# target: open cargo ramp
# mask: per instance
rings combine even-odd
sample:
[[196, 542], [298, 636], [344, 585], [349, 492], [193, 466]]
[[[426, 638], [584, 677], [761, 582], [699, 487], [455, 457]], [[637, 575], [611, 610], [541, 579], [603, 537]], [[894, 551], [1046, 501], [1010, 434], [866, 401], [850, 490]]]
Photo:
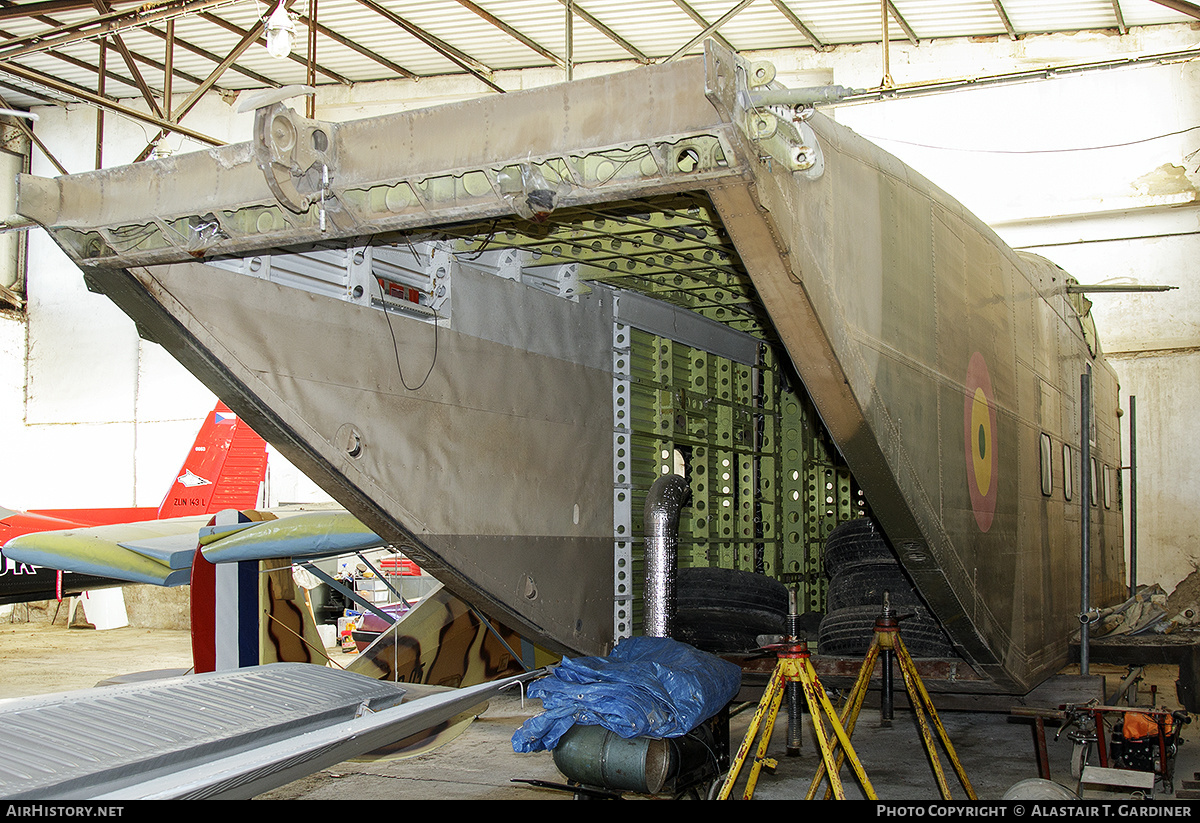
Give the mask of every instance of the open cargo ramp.
[[[996, 688], [1024, 691], [1063, 664], [1079, 608], [1079, 373], [1093, 369], [1097, 489], [1119, 464], [1117, 386], [1061, 269], [1014, 252], [952, 199], [894, 158], [821, 114], [754, 106], [755, 93], [773, 82], [770, 64], [747, 63], [710, 42], [704, 56], [567, 84], [340, 124], [307, 121], [277, 102], [259, 108], [252, 142], [52, 180], [22, 176], [19, 211], [47, 227], [88, 279], [331, 495], [465, 599], [557, 651], [601, 654], [640, 625], [641, 501], [654, 476], [676, 470], [688, 476], [693, 502], [681, 528], [681, 563], [759, 570], [800, 587], [806, 611], [824, 608], [820, 542], [837, 521], [870, 511], [961, 656]], [[1124, 577], [1118, 486], [1089, 508], [1096, 602], [1120, 600]]]
[[341, 762], [378, 750], [398, 751], [442, 743], [456, 735], [503, 689], [544, 674], [543, 670], [463, 689], [434, 689], [427, 686], [390, 683], [332, 668], [296, 663], [280, 663], [222, 672], [213, 672], [0, 701], [0, 799], [23, 800], [246, 799]]

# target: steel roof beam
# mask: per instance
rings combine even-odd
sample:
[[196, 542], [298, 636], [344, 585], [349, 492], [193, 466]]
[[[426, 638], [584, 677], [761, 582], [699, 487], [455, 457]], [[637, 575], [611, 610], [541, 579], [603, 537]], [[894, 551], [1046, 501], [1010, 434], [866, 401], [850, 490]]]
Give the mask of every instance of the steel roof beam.
[[[703, 29], [707, 29], [711, 24], [685, 1], [687, 0], [673, 0], [677, 7], [678, 7]], [[731, 51], [737, 51], [735, 47], [725, 38], [719, 32], [713, 31], [712, 35], [715, 40]]]
[[1056, 77], [1092, 71], [1125, 68], [1136, 66], [1191, 61], [1200, 56], [1200, 50], [1193, 47], [1176, 51], [1113, 59], [1093, 62], [1039, 67], [998, 74], [912, 84], [885, 89], [866, 90], [849, 95], [839, 101], [837, 105], [850, 105], [898, 98], [976, 89], [999, 85], [1051, 79]]
[[[197, 16], [222, 28], [244, 39], [252, 30], [244, 29], [209, 12], [200, 12]], [[327, 77], [340, 84], [349, 86], [353, 83], [347, 78], [333, 71], [317, 65], [316, 70]], [[308, 68], [308, 62], [306, 58], [290, 51], [287, 58]], [[261, 36], [265, 25], [258, 25], [256, 34], [249, 45], [262, 40], [265, 47], [265, 39]]]
[[[201, 47], [175, 37], [173, 41], [174, 45], [212, 62], [219, 65], [223, 58]], [[230, 67], [234, 71], [267, 87], [274, 88], [280, 87], [280, 83], [245, 67], [235, 65]], [[165, 31], [151, 26], [146, 26], [141, 30], [165, 41], [169, 39]], [[176, 70], [174, 73], [176, 77], [181, 77], [197, 84], [204, 81], [195, 79]]]
[[[134, 162], [140, 162], [150, 155], [158, 141], [170, 131], [179, 131], [178, 124], [220, 77], [251, 45], [255, 44], [265, 28], [266, 21], [260, 18], [252, 28], [245, 31], [239, 42], [230, 53], [185, 100], [174, 112], [171, 120], [136, 158]], [[282, 5], [289, 10], [296, 0], [283, 0]]]
[[[992, 4], [1006, 31], [1009, 38], [1012, 40], [1017, 40], [1017, 34], [1009, 16], [1003, 4], [1002, 0], [992, 0]], [[1118, 0], [1113, 0], [1114, 5]]]
[[576, 2], [571, 2], [568, 6], [569, 0], [558, 0], [562, 5], [569, 8], [573, 14], [581, 19], [636, 58], [641, 63], [648, 64], [654, 61], [591, 14], [585, 10]]
[[[77, 67], [94, 72], [99, 71], [96, 66], [52, 49], [44, 52]], [[186, 41], [175, 39], [171, 42], [217, 64], [223, 59]], [[235, 70], [252, 80], [262, 83], [270, 87], [277, 87], [279, 84], [257, 73], [234, 66]], [[130, 52], [134, 58], [157, 70], [166, 71], [166, 65], [140, 54]], [[201, 85], [204, 81], [186, 72], [172, 68], [172, 75], [197, 86]], [[132, 88], [138, 88], [137, 84], [131, 80], [106, 70], [105, 75]], [[62, 23], [49, 16], [37, 15], [34, 19], [55, 27], [62, 27]], [[168, 41], [167, 34], [151, 26], [146, 26], [142, 30]], [[7, 7], [13, 7], [12, 0], [0, 0]], [[154, 113], [169, 120], [161, 110]], [[214, 85], [211, 87], [224, 91], [221, 87]], [[173, 18], [168, 20], [169, 25]]]
[[194, 130], [141, 111], [86, 89], [11, 62], [6, 62], [0, 66], [1, 71], [46, 88], [110, 110], [139, 121], [158, 126], [167, 131], [174, 131], [201, 142], [216, 146], [224, 145], [223, 141]]
[[32, 18], [42, 14], [85, 9], [89, 9], [93, 7], [91, 0], [44, 0], [40, 2], [34, 2], [19, 4], [11, 4], [0, 10], [0, 20], [28, 17]]
[[[137, 66], [133, 55], [127, 47], [120, 34], [114, 34], [111, 38], [111, 44], [121, 56], [131, 74], [136, 87], [141, 93], [150, 110], [159, 117], [163, 116], [162, 110]], [[94, 9], [103, 14], [111, 13], [112, 9], [106, 0], [93, 0]], [[98, 78], [102, 84], [104, 75], [100, 74]]]
[[[187, 41], [175, 38], [173, 43], [181, 48], [216, 64], [220, 63], [222, 58]], [[280, 84], [254, 71], [234, 65], [233, 70], [254, 81], [269, 87], [278, 87]], [[65, 56], [60, 52], [51, 49], [45, 52], [92, 71], [96, 71], [96, 67]], [[166, 65], [138, 53], [133, 53], [136, 59], [158, 70], [164, 70]], [[41, 7], [40, 3], [20, 5], [15, 4], [12, 0], [0, 0], [0, 11], [17, 8], [28, 9], [31, 5]], [[181, 70], [173, 69], [173, 76], [197, 85], [202, 82], [199, 78]], [[140, 30], [166, 41], [168, 37], [165, 32], [147, 24]], [[37, 15], [32, 18], [57, 28], [64, 26], [61, 22], [45, 15]], [[123, 78], [118, 78], [132, 88], [136, 86]], [[0, 35], [15, 40], [15, 35], [7, 34]], [[90, 6], [91, 0], [83, 5]], [[109, 77], [115, 77], [110, 72]]]
[[[36, 146], [61, 175], [65, 175], [69, 173], [56, 157], [34, 133], [24, 118], [13, 118], [14, 125]], [[0, 96], [0, 106], [7, 108], [12, 108], [4, 98]], [[6, 86], [9, 84], [0, 84]]]
[[1196, 19], [1200, 19], [1200, 7], [1194, 3], [1183, 0], [1151, 0], [1160, 5]]
[[[96, 66], [54, 49], [48, 49], [45, 53], [77, 67], [94, 72], [98, 71]], [[214, 63], [219, 63], [221, 58], [183, 41], [175, 40], [179, 46], [210, 60]], [[138, 53], [132, 53], [135, 59], [151, 67], [161, 71], [165, 69], [165, 65]], [[252, 72], [248, 73], [235, 67], [238, 71], [251, 79], [273, 86], [279, 85], [267, 78]], [[190, 83], [199, 84], [201, 80], [186, 72], [179, 70], [173, 70], [173, 75]], [[0, 12], [13, 8], [29, 9], [30, 4], [18, 6], [11, 0], [0, 0]], [[31, 18], [55, 27], [61, 26], [60, 21], [46, 15], [37, 15]], [[131, 80], [107, 71], [107, 76], [133, 88], [138, 88]], [[165, 35], [157, 29], [148, 26], [141, 29], [146, 32], [165, 39]], [[0, 37], [15, 41], [16, 35], [8, 32], [0, 31]], [[91, 0], [86, 5], [91, 6]], [[41, 3], [31, 5], [41, 6]]]
[[[133, 52], [133, 58], [147, 66], [160, 72], [165, 72], [168, 68], [166, 63], [151, 58], [139, 53]], [[202, 79], [185, 71], [172, 67], [170, 72], [173, 78], [182, 79], [190, 83], [197, 85], [201, 83]], [[226, 91], [223, 87], [217, 86], [217, 90]], [[113, 79], [114, 75], [110, 72], [109, 76]], [[51, 52], [57, 56], [60, 55], [56, 52]], [[121, 77], [115, 78], [121, 80]], [[94, 71], [94, 66], [91, 67]]]
[[[54, 57], [68, 64], [95, 73], [99, 68], [95, 65], [61, 52], [55, 51], [48, 51], [45, 55]], [[111, 70], [105, 69], [105, 76], [109, 79], [127, 86], [132, 89], [138, 88], [132, 79], [119, 74]], [[161, 70], [165, 68], [163, 64], [135, 53], [133, 57], [151, 68]], [[174, 75], [197, 85], [202, 81], [198, 78], [186, 73], [176, 70]]]
[[515, 28], [496, 17], [470, 0], [457, 0], [457, 2], [506, 34], [541, 56], [549, 60], [559, 68], [566, 69], [567, 65], [565, 60], [531, 39]]
[[5, 60], [26, 54], [41, 52], [53, 47], [70, 43], [99, 38], [131, 29], [142, 27], [148, 23], [197, 13], [208, 8], [230, 4], [234, 0], [188, 0], [165, 5], [143, 13], [139, 11], [108, 14], [73, 24], [64, 24], [50, 31], [28, 36], [6, 46], [0, 52], [0, 60]]
[[[97, 107], [95, 111], [95, 118], [94, 168], [99, 169], [103, 168], [104, 124], [105, 107]], [[97, 41], [98, 51], [97, 94], [102, 97], [107, 97], [106, 69], [109, 44], [109, 38], [101, 38]]]
[[477, 78], [491, 89], [502, 93], [506, 91], [491, 79], [492, 69], [410, 22], [373, 0], [355, 0], [360, 4], [383, 17], [404, 30], [427, 46]]
[[[45, 54], [77, 68], [95, 73], [99, 70], [96, 65], [70, 55], [54, 50], [48, 50]], [[133, 80], [106, 69], [105, 75], [110, 79], [132, 88], [137, 88]], [[60, 101], [33, 93], [21, 88], [13, 86], [12, 89], [21, 93], [28, 93], [45, 101], [52, 104]], [[7, 32], [0, 30], [0, 38], [12, 36]]]
[[824, 51], [827, 47], [790, 8], [783, 0], [770, 0], [776, 9], [785, 17], [790, 24], [803, 34], [805, 38], [809, 40], [816, 49]]
[[1123, 13], [1121, 9], [1119, 0], [1112, 0], [1114, 16], [1117, 24], [1118, 30], [1122, 35], [1127, 34], [1128, 28], [1124, 20]]
[[[38, 100], [47, 105], [56, 105], [62, 102], [61, 99], [49, 96], [40, 91], [35, 91], [28, 87], [20, 86], [7, 81], [0, 80], [0, 88], [7, 89], [18, 94], [30, 96]], [[18, 108], [11, 105], [0, 98], [0, 107], [9, 108]]]
[[[375, 52], [362, 46], [321, 24], [317, 22], [316, 27], [317, 32], [342, 46], [352, 50], [392, 71], [396, 74], [406, 79], [417, 79], [418, 75]], [[298, 20], [308, 27], [311, 22], [306, 15], [299, 15]]]
[[680, 57], [692, 48], [715, 32], [723, 25], [751, 4], [755, 0], [743, 0], [723, 15], [715, 23], [711, 23], [679, 49], [666, 59], [672, 61]]
[[173, 73], [175, 49], [175, 20], [168, 20], [166, 26], [166, 41], [164, 47], [164, 63], [162, 68], [163, 78], [163, 103], [167, 119], [171, 119], [174, 87], [173, 82], [174, 78]]
[[919, 40], [915, 32], [899, 12], [891, 0], [886, 0], [888, 10], [893, 20], [899, 25], [913, 45], [919, 45]]

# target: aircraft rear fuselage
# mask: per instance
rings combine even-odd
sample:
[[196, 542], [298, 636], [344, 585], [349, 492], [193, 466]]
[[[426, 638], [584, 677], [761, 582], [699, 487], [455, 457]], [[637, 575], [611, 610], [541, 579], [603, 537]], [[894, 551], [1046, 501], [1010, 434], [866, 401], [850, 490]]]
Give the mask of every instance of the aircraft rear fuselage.
[[796, 587], [806, 612], [825, 608], [822, 543], [837, 522], [869, 514], [876, 520], [959, 655], [996, 688], [1024, 691], [1063, 664], [1080, 605], [1080, 375], [1090, 368], [1094, 386], [1092, 591], [1098, 605], [1121, 600], [1123, 585], [1117, 385], [1063, 271], [1045, 261], [1016, 254], [959, 204], [897, 160], [821, 114], [800, 118], [750, 103], [772, 70], [709, 45], [706, 56], [573, 83], [342, 124], [307, 121], [279, 103], [259, 109], [251, 143], [50, 180], [22, 176], [19, 210], [47, 227], [96, 289], [105, 293], [287, 457], [379, 535], [391, 540], [459, 595], [553, 650], [596, 655], [640, 629], [643, 544], [640, 507], [654, 478], [673, 471], [687, 477], [692, 499], [680, 522], [680, 563], [761, 571]]

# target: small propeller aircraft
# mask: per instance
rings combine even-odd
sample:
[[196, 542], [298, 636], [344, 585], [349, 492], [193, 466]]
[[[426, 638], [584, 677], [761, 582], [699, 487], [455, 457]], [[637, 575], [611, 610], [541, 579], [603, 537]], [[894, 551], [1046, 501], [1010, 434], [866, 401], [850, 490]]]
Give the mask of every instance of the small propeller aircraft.
[[[144, 528], [165, 533], [185, 528], [193, 533], [212, 513], [229, 508], [248, 508], [256, 506], [267, 463], [266, 443], [248, 425], [219, 401], [203, 422], [179, 472], [158, 507], [101, 508], [16, 511], [0, 507], [0, 546], [20, 535], [144, 522]], [[60, 566], [44, 566], [15, 560], [0, 549], [0, 605], [68, 597], [92, 589], [111, 587], [139, 581], [124, 577], [112, 577], [79, 569], [62, 572]]]
[[[18, 757], [51, 764], [24, 779], [0, 766], [0, 797], [111, 798], [248, 797], [340, 760], [409, 757], [437, 748], [462, 733], [501, 687], [536, 677], [552, 658], [442, 588], [428, 595], [344, 669], [330, 661], [318, 634], [308, 597], [293, 575], [294, 563], [337, 585], [311, 563], [317, 559], [374, 549], [387, 544], [344, 510], [320, 507], [266, 511], [228, 509], [199, 519], [189, 518], [28, 533], [5, 544], [10, 559], [26, 564], [45, 563], [110, 579], [170, 586], [191, 583], [193, 674], [123, 684], [119, 696], [109, 688], [13, 701], [0, 708], [0, 723], [11, 730], [33, 722], [48, 703], [58, 709], [69, 755], [104, 745], [90, 730], [103, 727], [125, 699], [136, 700], [145, 715], [147, 733], [131, 728], [111, 758], [41, 757], [23, 749]], [[180, 715], [179, 707], [201, 701], [217, 718], [201, 724]], [[272, 710], [245, 717], [245, 704], [269, 700]], [[168, 741], [152, 729], [168, 721], [176, 732]], [[210, 743], [214, 733], [226, 743], [218, 753]]]

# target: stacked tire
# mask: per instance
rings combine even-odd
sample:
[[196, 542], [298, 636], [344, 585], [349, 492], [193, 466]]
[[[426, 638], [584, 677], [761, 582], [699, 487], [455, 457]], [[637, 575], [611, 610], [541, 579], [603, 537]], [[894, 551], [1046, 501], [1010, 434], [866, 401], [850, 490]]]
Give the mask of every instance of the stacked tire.
[[827, 595], [827, 611], [818, 631], [818, 653], [823, 655], [860, 657], [866, 654], [874, 634], [874, 625], [882, 610], [884, 593], [887, 592], [893, 613], [900, 617], [900, 635], [912, 658], [953, 657], [953, 650], [948, 638], [921, 598], [874, 520], [863, 518], [842, 523], [832, 531], [827, 539], [824, 556], [824, 568], [829, 580]]
[[787, 588], [777, 580], [755, 573], [719, 568], [685, 568], [678, 571], [676, 582], [676, 612], [673, 634], [674, 638], [704, 651], [715, 653], [736, 653], [757, 649], [759, 635], [779, 635], [785, 633], [789, 601]]

